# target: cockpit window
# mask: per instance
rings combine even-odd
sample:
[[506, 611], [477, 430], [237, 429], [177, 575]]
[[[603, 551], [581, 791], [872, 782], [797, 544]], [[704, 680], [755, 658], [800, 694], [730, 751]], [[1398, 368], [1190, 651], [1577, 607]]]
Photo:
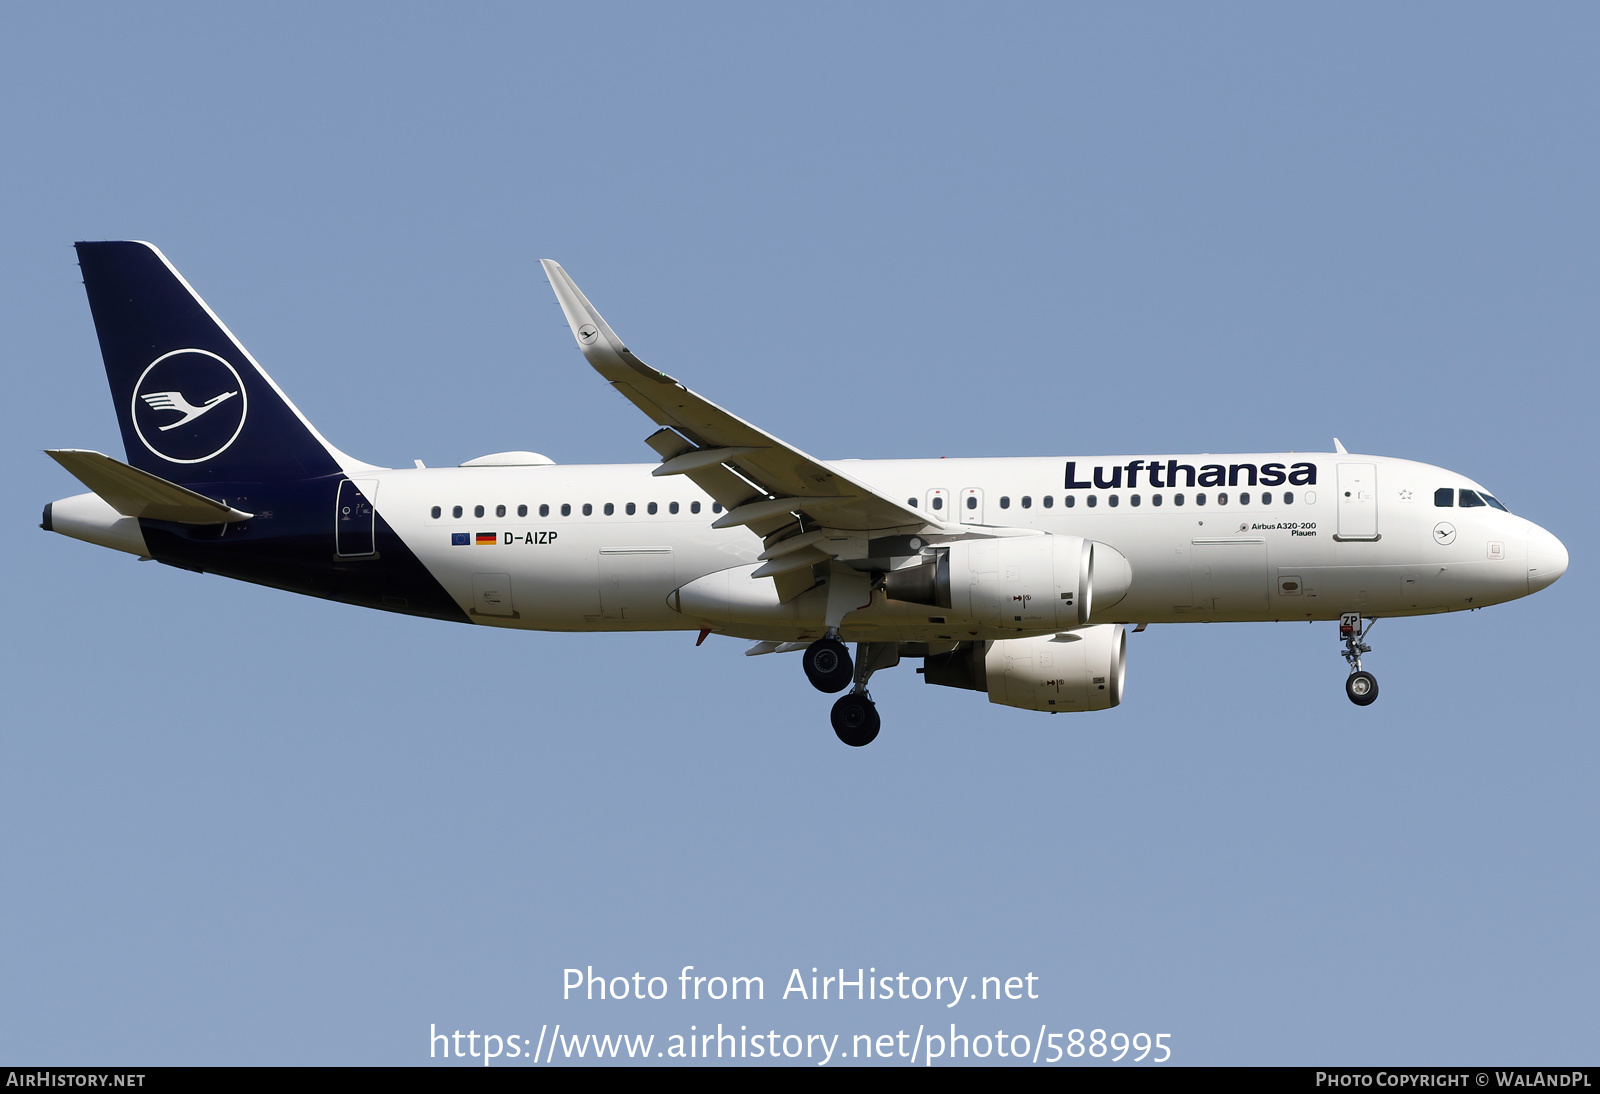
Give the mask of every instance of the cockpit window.
[[1459, 504], [1461, 508], [1474, 507], [1480, 507], [1486, 505], [1483, 500], [1475, 491], [1464, 489], [1459, 490]]
[[1453, 507], [1454, 503], [1454, 488], [1440, 488], [1435, 491], [1434, 498], [1435, 507]]
[[1492, 507], [1504, 512], [1509, 513], [1509, 509], [1493, 496], [1481, 491], [1480, 496]]

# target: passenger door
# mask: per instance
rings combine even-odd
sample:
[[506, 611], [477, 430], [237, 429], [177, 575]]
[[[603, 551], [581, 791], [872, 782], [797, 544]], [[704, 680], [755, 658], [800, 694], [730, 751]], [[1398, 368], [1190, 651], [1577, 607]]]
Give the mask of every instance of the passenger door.
[[1372, 464], [1340, 463], [1337, 468], [1337, 540], [1379, 540], [1376, 504], [1376, 467]]
[[375, 553], [375, 511], [371, 499], [376, 496], [377, 480], [346, 480], [340, 482], [337, 495], [335, 519], [335, 541], [336, 555], [342, 558], [359, 557], [372, 557]]

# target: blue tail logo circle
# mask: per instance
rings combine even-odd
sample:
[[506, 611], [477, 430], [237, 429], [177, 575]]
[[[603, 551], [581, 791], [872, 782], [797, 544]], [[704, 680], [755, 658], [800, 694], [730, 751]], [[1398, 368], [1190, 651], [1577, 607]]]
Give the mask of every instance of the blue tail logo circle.
[[172, 351], [155, 359], [141, 375], [132, 395], [131, 419], [140, 441], [155, 455], [172, 463], [191, 464], [208, 461], [229, 448], [241, 433], [248, 411], [248, 395], [239, 373], [225, 359], [207, 351], [193, 348]]

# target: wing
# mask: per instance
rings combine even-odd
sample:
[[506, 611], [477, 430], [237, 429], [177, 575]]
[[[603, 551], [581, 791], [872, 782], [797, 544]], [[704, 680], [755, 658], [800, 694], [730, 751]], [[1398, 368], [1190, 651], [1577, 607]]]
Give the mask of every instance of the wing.
[[[768, 540], [766, 556], [782, 555], [791, 569], [842, 555], [828, 549], [830, 538], [860, 541], [864, 536], [946, 531], [945, 524], [888, 496], [763, 431], [695, 393], [639, 359], [613, 331], [558, 263], [544, 259], [542, 264], [581, 349], [589, 363], [621, 393], [663, 428], [646, 441], [664, 458], [655, 475], [685, 474], [727, 509], [713, 527], [747, 526]], [[800, 535], [811, 536], [805, 548], [773, 552], [776, 543]], [[778, 572], [769, 565], [763, 577]]]

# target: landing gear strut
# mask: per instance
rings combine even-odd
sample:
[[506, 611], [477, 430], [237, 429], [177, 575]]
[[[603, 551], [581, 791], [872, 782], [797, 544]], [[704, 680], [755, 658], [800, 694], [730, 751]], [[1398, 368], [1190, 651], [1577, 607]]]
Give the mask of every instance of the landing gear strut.
[[1364, 624], [1360, 613], [1344, 613], [1340, 620], [1340, 636], [1345, 648], [1341, 653], [1350, 665], [1351, 671], [1346, 683], [1346, 694], [1355, 705], [1366, 706], [1374, 702], [1378, 696], [1378, 685], [1374, 676], [1361, 668], [1361, 654], [1371, 653], [1371, 647], [1363, 642], [1362, 638], [1376, 623], [1376, 618]]

